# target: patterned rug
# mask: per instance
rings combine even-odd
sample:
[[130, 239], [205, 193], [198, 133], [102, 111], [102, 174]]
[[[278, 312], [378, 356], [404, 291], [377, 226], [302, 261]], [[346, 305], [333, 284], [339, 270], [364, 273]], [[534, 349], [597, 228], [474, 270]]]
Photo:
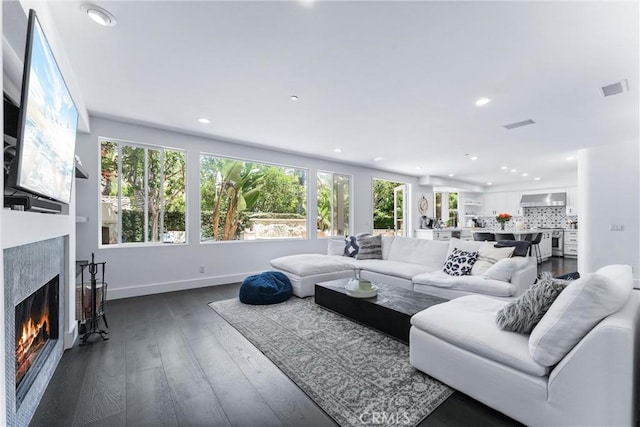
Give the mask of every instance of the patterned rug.
[[315, 304], [312, 298], [302, 299], [294, 297], [284, 303], [260, 306], [244, 305], [237, 298], [208, 304], [251, 342], [287, 375], [328, 414], [341, 426], [383, 425], [416, 425], [452, 394], [452, 389], [414, 369], [409, 363], [409, 346], [396, 340], [320, 307]]

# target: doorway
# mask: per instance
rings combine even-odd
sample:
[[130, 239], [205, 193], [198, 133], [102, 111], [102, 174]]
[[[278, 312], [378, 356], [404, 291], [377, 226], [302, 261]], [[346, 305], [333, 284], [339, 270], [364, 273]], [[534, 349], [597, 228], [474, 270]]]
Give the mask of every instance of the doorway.
[[380, 234], [388, 236], [407, 236], [407, 231], [408, 217], [406, 208], [407, 204], [408, 184], [400, 182], [374, 178], [373, 181], [373, 230], [374, 234]]

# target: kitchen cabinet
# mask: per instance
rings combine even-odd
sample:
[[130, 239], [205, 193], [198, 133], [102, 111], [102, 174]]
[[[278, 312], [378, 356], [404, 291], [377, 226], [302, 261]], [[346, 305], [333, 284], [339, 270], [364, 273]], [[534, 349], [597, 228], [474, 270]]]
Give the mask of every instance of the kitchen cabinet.
[[453, 237], [459, 238], [462, 240], [473, 240], [472, 234], [472, 230], [458, 229], [448, 229], [444, 230], [432, 229], [416, 229], [415, 232], [415, 236], [416, 238], [433, 240], [448, 241]]
[[434, 230], [433, 235], [433, 240], [447, 241], [451, 239], [452, 233], [450, 230]]
[[414, 233], [415, 237], [415, 238], [422, 239], [433, 240], [434, 236], [433, 235], [433, 229], [416, 229]]
[[521, 193], [519, 192], [505, 192], [505, 207], [504, 211], [514, 216], [522, 216], [522, 208], [520, 207]]
[[552, 255], [552, 239], [550, 231], [543, 231], [542, 234], [542, 238], [539, 246], [541, 257], [544, 260], [549, 259]]
[[494, 193], [485, 193], [484, 202], [484, 216], [494, 216], [503, 211], [505, 204], [505, 193], [499, 192]]
[[578, 254], [578, 230], [565, 230], [564, 235], [564, 245], [563, 249], [564, 253], [564, 257], [570, 257], [577, 258]]
[[576, 185], [572, 187], [568, 187], [566, 191], [567, 198], [566, 201], [566, 215], [578, 215], [578, 189]]
[[500, 213], [508, 213], [514, 216], [520, 216], [522, 213], [520, 206], [521, 192], [494, 192], [492, 193], [485, 193], [484, 212], [485, 216], [494, 216]]

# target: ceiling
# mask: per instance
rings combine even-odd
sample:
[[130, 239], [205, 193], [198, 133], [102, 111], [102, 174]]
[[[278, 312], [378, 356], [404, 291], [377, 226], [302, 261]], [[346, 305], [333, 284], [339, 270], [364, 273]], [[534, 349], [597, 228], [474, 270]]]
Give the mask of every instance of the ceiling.
[[[639, 26], [638, 2], [351, 2], [310, 0], [282, 2], [95, 1], [116, 16], [116, 27], [101, 27], [90, 21], [76, 1], [51, 2], [49, 7], [90, 113], [358, 164], [416, 176], [436, 176], [479, 185], [524, 183], [577, 173], [576, 151], [584, 147], [639, 139]], [[626, 79], [631, 90], [605, 99], [599, 88]], [[502, 126], [531, 118], [536, 124], [508, 131]], [[479, 108], [473, 102], [483, 96], [493, 101]], [[210, 118], [211, 124], [197, 123], [198, 116]]]

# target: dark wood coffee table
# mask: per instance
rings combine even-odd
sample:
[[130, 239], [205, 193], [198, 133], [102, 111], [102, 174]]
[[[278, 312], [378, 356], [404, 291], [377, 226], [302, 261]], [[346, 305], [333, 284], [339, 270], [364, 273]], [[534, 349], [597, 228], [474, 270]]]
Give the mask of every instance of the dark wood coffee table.
[[347, 295], [345, 289], [348, 279], [341, 279], [332, 281], [317, 283], [315, 287], [315, 300], [317, 304], [351, 319], [369, 326], [406, 343], [409, 343], [410, 318], [415, 314], [433, 305], [448, 301], [446, 299], [384, 284], [375, 284], [379, 289], [376, 297], [368, 298], [356, 298]]

